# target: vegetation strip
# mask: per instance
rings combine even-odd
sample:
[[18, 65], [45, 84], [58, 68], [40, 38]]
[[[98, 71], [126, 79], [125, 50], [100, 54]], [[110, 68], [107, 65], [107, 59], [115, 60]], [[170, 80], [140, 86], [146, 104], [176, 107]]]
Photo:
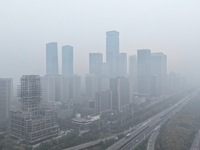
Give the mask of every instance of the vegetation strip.
[[190, 101], [172, 118], [165, 124], [161, 127], [160, 131], [160, 135], [157, 138], [155, 145], [155, 150], [178, 150], [176, 149], [185, 150], [189, 150], [192, 144], [195, 137], [195, 135], [200, 127], [200, 92], [197, 97], [194, 98]]

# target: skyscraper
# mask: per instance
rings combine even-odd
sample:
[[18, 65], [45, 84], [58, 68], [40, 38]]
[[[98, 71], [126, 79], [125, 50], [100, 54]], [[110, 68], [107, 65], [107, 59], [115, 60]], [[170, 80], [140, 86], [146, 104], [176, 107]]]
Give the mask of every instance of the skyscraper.
[[73, 47], [68, 45], [64, 46], [62, 48], [62, 75], [65, 76], [73, 76]]
[[119, 53], [119, 32], [115, 31], [109, 31], [107, 32], [106, 33], [106, 37], [107, 35], [106, 40], [106, 62], [109, 63], [109, 73], [110, 77], [115, 77], [116, 75], [116, 58]]
[[165, 93], [166, 91], [166, 87], [167, 71], [167, 56], [162, 53], [151, 53], [151, 74], [152, 76], [156, 75], [157, 76], [157, 80], [158, 90], [157, 92], [158, 96]]
[[8, 119], [9, 111], [10, 107], [10, 103], [13, 97], [13, 80], [8, 78], [0, 78], [0, 122], [5, 121]]
[[98, 113], [104, 112], [112, 109], [112, 92], [109, 90], [104, 91], [96, 92], [95, 97], [95, 112]]
[[112, 108], [115, 110], [119, 111], [121, 110], [125, 107], [130, 103], [130, 88], [129, 79], [124, 77], [119, 77], [115, 78], [111, 78], [110, 81], [110, 89], [112, 92]]
[[133, 55], [129, 56], [129, 78], [131, 83], [132, 91], [130, 92], [134, 93], [137, 92], [137, 56], [136, 55]]
[[100, 75], [102, 75], [102, 67], [103, 61], [102, 54], [100, 53], [89, 53], [89, 74]]
[[46, 75], [51, 76], [57, 76], [58, 74], [58, 55], [57, 48], [57, 44], [56, 42], [53, 42], [46, 44]]
[[148, 95], [152, 92], [150, 91], [151, 85], [151, 50], [147, 49], [141, 49], [137, 51], [137, 83], [138, 93], [140, 94], [144, 94]]

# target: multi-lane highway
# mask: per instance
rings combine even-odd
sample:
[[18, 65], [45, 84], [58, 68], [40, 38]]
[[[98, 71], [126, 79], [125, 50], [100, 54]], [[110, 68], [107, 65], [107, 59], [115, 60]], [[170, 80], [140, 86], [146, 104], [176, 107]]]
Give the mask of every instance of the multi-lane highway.
[[131, 136], [127, 138], [123, 138], [119, 141], [107, 149], [108, 150], [130, 150], [137, 146], [140, 142], [142, 142], [144, 138], [153, 132], [158, 125], [160, 125], [170, 118], [177, 112], [191, 99], [196, 96], [197, 92], [197, 91], [184, 98], [182, 100], [178, 102], [174, 105], [165, 110], [144, 122], [138, 126], [137, 126], [136, 130], [131, 132], [130, 135]]

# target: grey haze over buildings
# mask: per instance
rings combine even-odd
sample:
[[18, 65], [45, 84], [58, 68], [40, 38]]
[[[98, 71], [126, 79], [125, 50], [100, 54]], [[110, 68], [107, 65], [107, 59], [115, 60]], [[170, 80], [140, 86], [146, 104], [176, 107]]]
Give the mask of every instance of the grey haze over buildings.
[[57, 42], [59, 74], [62, 74], [62, 46], [71, 45], [73, 49], [74, 74], [84, 75], [89, 72], [89, 53], [103, 53], [103, 60], [106, 61], [106, 31], [114, 30], [119, 31], [119, 48], [121, 53], [127, 53], [127, 60], [129, 55], [137, 54], [137, 49], [149, 49], [153, 52], [162, 52], [168, 56], [168, 72], [172, 71], [185, 74], [191, 73], [198, 76], [199, 72], [198, 68], [200, 52], [200, 0], [185, 1], [187, 0], [176, 1], [170, 0], [166, 1], [154, 0], [138, 0], [130, 1], [112, 0], [108, 1], [104, 0], [90, 1], [91, 0], [55, 1], [50, 0], [38, 1], [25, 1], [27, 0], [14, 1], [0, 0], [0, 49], [1, 55], [0, 64], [0, 77], [14, 77], [14, 82], [18, 82], [21, 74], [33, 74], [46, 75], [46, 44], [52, 42]]

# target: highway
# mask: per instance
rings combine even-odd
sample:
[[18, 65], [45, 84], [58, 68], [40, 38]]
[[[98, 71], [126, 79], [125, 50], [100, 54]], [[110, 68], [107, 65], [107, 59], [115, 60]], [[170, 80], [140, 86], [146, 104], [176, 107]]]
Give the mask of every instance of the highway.
[[138, 126], [137, 126], [136, 130], [131, 132], [131, 136], [128, 138], [123, 138], [119, 141], [113, 145], [106, 149], [109, 150], [130, 150], [136, 147], [139, 143], [143, 141], [145, 137], [152, 133], [158, 125], [160, 125], [166, 121], [170, 118], [177, 112], [191, 99], [196, 96], [197, 92], [198, 91], [196, 91], [191, 94], [167, 109], [152, 117]]
[[159, 121], [152, 126], [148, 128], [143, 132], [136, 137], [130, 142], [125, 146], [122, 148], [120, 149], [123, 150], [130, 150], [137, 146], [140, 142], [141, 141], [143, 141], [146, 137], [147, 136], [153, 132], [156, 127], [162, 123], [162, 119], [159, 120]]
[[159, 129], [158, 127], [156, 131], [155, 129], [151, 136], [148, 142], [147, 150], [154, 150], [154, 147], [156, 139], [159, 134]]
[[199, 144], [200, 140], [200, 130], [199, 130], [196, 136], [190, 149], [191, 150], [199, 150], [199, 146], [200, 142]]
[[88, 147], [90, 147], [94, 145], [98, 144], [102, 141], [100, 140], [102, 139], [98, 140], [86, 143], [72, 147], [64, 149], [62, 150], [77, 150], [84, 149]]

